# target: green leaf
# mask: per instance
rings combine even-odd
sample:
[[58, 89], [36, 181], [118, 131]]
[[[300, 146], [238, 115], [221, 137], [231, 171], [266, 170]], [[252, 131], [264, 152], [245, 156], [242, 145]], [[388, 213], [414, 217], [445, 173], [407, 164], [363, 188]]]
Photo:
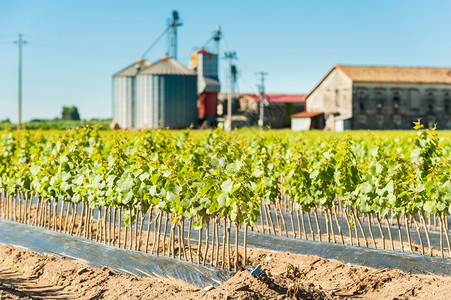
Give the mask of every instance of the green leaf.
[[139, 176], [139, 179], [142, 181], [144, 181], [150, 177], [149, 173], [145, 172], [143, 173]]
[[221, 188], [222, 190], [226, 195], [229, 194], [233, 187], [233, 181], [229, 179], [225, 181], [221, 184]]
[[226, 207], [227, 203], [227, 194], [223, 193], [222, 193], [218, 196], [217, 200], [220, 207], [222, 208]]

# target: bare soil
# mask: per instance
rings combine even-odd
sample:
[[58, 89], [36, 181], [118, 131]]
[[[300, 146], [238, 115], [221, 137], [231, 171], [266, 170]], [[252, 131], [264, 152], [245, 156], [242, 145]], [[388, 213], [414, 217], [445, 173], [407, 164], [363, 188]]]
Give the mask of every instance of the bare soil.
[[253, 277], [248, 270], [242, 269], [220, 286], [207, 290], [196, 287], [175, 279], [148, 277], [140, 277], [119, 273], [107, 268], [92, 267], [81, 261], [64, 258], [56, 258], [13, 246], [0, 244], [0, 299], [213, 299], [396, 299], [448, 299], [451, 288], [451, 276], [443, 277], [439, 276], [410, 274], [391, 269], [373, 269], [360, 266], [351, 266], [337, 261], [310, 255], [301, 255], [256, 249], [249, 249], [249, 260], [251, 265], [261, 264], [265, 276]]

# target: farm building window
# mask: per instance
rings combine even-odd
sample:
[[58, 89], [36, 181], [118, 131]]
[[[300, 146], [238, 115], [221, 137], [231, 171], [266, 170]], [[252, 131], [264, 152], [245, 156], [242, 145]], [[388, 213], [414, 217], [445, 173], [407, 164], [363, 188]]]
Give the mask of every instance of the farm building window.
[[396, 89], [392, 91], [392, 93], [393, 107], [395, 112], [398, 112], [399, 108], [400, 108], [401, 92], [399, 89]]
[[450, 91], [446, 90], [444, 93], [444, 110], [446, 114], [447, 112], [447, 114], [451, 112], [450, 105], [451, 107], [451, 102]]
[[420, 98], [419, 91], [416, 89], [411, 89], [410, 91], [409, 89], [410, 103], [410, 108], [416, 110], [418, 110], [420, 107]]
[[377, 115], [376, 116], [376, 122], [379, 127], [383, 127], [382, 126], [384, 122], [384, 115], [380, 114], [379, 114]]
[[402, 123], [402, 119], [401, 115], [397, 114], [393, 116], [393, 122], [396, 126], [400, 127], [398, 126], [401, 126]]
[[427, 112], [429, 113], [433, 113], [434, 111], [434, 97], [435, 91], [433, 90], [427, 90], [426, 94]]
[[358, 89], [357, 92], [357, 97], [359, 108], [359, 109], [361, 112], [365, 111], [365, 105], [368, 99], [368, 94], [366, 89]]
[[451, 118], [448, 116], [449, 117], [445, 117], [444, 122], [445, 120], [445, 125], [447, 128], [451, 128]]
[[358, 116], [358, 120], [360, 124], [366, 124], [367, 122], [367, 115], [363, 114], [359, 114]]
[[382, 89], [377, 89], [375, 92], [376, 106], [378, 110], [382, 109], [384, 97], [384, 90]]

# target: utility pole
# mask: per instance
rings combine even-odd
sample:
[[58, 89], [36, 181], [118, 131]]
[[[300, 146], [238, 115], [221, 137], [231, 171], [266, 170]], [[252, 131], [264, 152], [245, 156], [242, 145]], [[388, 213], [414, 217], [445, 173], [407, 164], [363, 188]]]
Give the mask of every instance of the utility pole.
[[260, 76], [260, 85], [257, 86], [259, 90], [260, 96], [260, 116], [258, 121], [258, 125], [262, 130], [264, 127], [264, 102], [265, 86], [264, 84], [265, 80], [265, 76], [269, 74], [266, 72], [259, 72], [255, 74]]
[[217, 73], [219, 77], [219, 53], [220, 41], [222, 37], [222, 33], [219, 25], [217, 25], [216, 28], [215, 35], [214, 33], [213, 39], [216, 43], [216, 47], [217, 63]]
[[19, 56], [18, 69], [18, 121], [17, 130], [21, 130], [22, 124], [22, 46], [27, 43], [27, 42], [22, 39], [22, 34], [18, 34], [18, 41], [14, 41], [14, 43], [18, 45]]
[[236, 76], [236, 68], [233, 62], [233, 61], [236, 57], [236, 52], [231, 52], [229, 51], [225, 53], [226, 58], [229, 60], [229, 87], [227, 105], [227, 119], [225, 123], [225, 131], [228, 132], [232, 130], [232, 96], [233, 88], [232, 90], [233, 84], [232, 85], [233, 80], [233, 76]]

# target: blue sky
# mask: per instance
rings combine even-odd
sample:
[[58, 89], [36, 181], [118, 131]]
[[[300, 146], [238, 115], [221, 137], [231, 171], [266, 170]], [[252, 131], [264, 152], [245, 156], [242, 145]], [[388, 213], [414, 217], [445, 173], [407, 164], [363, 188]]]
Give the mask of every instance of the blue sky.
[[[60, 117], [62, 106], [76, 105], [83, 119], [111, 117], [111, 92], [112, 74], [137, 60], [164, 29], [173, 9], [178, 10], [184, 25], [178, 31], [178, 60], [188, 66], [191, 53], [206, 43], [217, 25], [221, 26], [228, 47], [237, 53], [237, 67], [240, 74], [239, 92], [255, 92], [258, 79], [255, 72], [267, 71], [266, 91], [274, 93], [308, 93], [334, 64], [429, 66], [451, 66], [451, 1], [388, 0], [370, 1], [347, 0], [311, 1], [296, 0], [278, 1], [193, 1], [138, 1], [90, 0], [0, 0], [0, 120], [7, 118], [17, 122], [18, 73], [17, 69], [18, 51], [14, 41], [20, 32], [28, 43], [23, 50], [23, 120]], [[166, 36], [146, 57], [153, 62], [165, 54]], [[220, 76], [225, 88], [226, 61], [221, 59]]]

